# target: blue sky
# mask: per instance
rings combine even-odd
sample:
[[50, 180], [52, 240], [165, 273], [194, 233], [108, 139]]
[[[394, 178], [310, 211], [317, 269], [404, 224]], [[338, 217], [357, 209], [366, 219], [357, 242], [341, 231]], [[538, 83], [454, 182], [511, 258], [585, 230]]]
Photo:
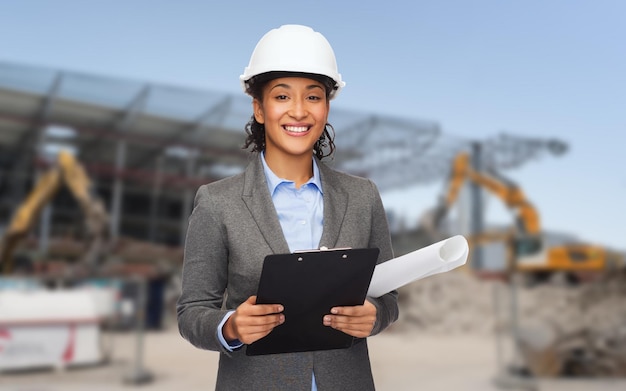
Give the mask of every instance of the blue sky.
[[[241, 93], [238, 79], [258, 39], [269, 29], [288, 23], [306, 24], [323, 33], [333, 45], [346, 86], [333, 105], [340, 108], [436, 121], [448, 135], [483, 141], [503, 131], [520, 135], [559, 138], [571, 144], [568, 155], [531, 162], [507, 175], [520, 184], [540, 212], [544, 228], [573, 233], [582, 239], [625, 249], [626, 157], [623, 153], [626, 125], [626, 1], [535, 0], [517, 1], [478, 0], [400, 1], [254, 1], [222, 2], [145, 0], [106, 2], [71, 0], [0, 0], [0, 60], [171, 84]], [[440, 183], [428, 188], [419, 186], [382, 195], [386, 204], [415, 216], [435, 202], [434, 194], [444, 184]], [[488, 220], [507, 223], [512, 218], [496, 200], [488, 200]]]

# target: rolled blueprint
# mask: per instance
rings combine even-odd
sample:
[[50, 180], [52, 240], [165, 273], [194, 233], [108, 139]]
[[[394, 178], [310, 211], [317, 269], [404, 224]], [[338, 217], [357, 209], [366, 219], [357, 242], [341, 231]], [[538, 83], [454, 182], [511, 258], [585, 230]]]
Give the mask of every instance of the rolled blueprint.
[[436, 274], [449, 271], [466, 263], [469, 251], [468, 241], [461, 235], [457, 235], [412, 252], [390, 260], [376, 266], [370, 284], [367, 296], [374, 297], [379, 297], [391, 291], [414, 281]]

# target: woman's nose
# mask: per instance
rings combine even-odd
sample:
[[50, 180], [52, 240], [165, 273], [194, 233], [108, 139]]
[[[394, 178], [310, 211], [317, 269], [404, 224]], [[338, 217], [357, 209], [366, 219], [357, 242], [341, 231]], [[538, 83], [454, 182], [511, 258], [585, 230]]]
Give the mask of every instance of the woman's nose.
[[306, 116], [306, 107], [303, 101], [301, 100], [294, 100], [291, 106], [288, 114], [292, 117], [297, 119], [302, 118]]

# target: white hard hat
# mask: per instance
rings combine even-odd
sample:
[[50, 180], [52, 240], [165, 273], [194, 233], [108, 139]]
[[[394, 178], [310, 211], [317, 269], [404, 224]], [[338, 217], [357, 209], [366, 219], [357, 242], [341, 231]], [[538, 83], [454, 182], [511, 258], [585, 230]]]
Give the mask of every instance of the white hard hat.
[[273, 29], [264, 35], [257, 44], [253, 52], [248, 66], [244, 69], [244, 73], [240, 77], [240, 81], [245, 92], [249, 94], [248, 82], [255, 76], [270, 72], [292, 72], [326, 76], [333, 80], [335, 84], [330, 93], [330, 99], [334, 98], [345, 85], [338, 72], [337, 65], [333, 49], [323, 35], [309, 27], [300, 25], [284, 25], [276, 29]]

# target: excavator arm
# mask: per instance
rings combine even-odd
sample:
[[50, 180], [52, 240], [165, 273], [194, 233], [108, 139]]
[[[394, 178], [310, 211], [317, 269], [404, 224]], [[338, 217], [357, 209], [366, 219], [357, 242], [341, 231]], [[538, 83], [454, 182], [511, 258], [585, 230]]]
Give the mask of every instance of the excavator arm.
[[[512, 236], [515, 243], [515, 254], [527, 254], [540, 252], [541, 246], [540, 235], [541, 231], [539, 215], [535, 208], [526, 198], [522, 190], [513, 182], [494, 173], [488, 174], [474, 170], [471, 166], [469, 153], [459, 153], [453, 161], [451, 173], [449, 177], [447, 190], [440, 198], [439, 204], [422, 219], [422, 227], [428, 231], [432, 237], [439, 238], [442, 231], [441, 227], [443, 219], [447, 216], [451, 207], [457, 200], [463, 185], [468, 181], [476, 184], [502, 200], [505, 205], [516, 213], [516, 221], [517, 231], [505, 235]], [[490, 233], [480, 233], [474, 238], [469, 238], [474, 244], [481, 244], [493, 240], [502, 240], [502, 234]]]
[[79, 204], [85, 217], [88, 245], [88, 249], [82, 260], [90, 266], [94, 266], [104, 247], [107, 234], [108, 215], [101, 200], [91, 195], [92, 186], [83, 168], [69, 152], [61, 151], [58, 156], [57, 164], [45, 173], [37, 180], [36, 184], [24, 202], [19, 206], [2, 238], [0, 245], [0, 268], [1, 274], [8, 274], [12, 272], [14, 265], [13, 254], [19, 243], [29, 232], [43, 208], [59, 190], [61, 184], [65, 184]]
[[57, 192], [61, 183], [61, 171], [55, 167], [42, 175], [38, 180], [34, 188], [23, 203], [19, 206], [2, 238], [0, 250], [0, 263], [2, 274], [7, 274], [13, 270], [13, 253], [22, 238], [26, 236], [43, 207]]
[[448, 185], [448, 189], [444, 194], [440, 196], [438, 204], [434, 208], [427, 211], [421, 218], [420, 227], [427, 232], [433, 241], [437, 241], [445, 236], [441, 234], [443, 230], [441, 226], [451, 207], [457, 200], [463, 185], [468, 176], [469, 162], [469, 155], [465, 154], [459, 154], [453, 161], [451, 170], [447, 181]]
[[521, 233], [528, 235], [536, 235], [540, 234], [540, 223], [538, 213], [532, 204], [527, 200], [525, 195], [521, 189], [514, 183], [507, 179], [493, 172], [488, 175], [471, 170], [468, 170], [468, 176], [470, 180], [488, 190], [502, 200], [509, 209], [517, 211], [517, 227]]

